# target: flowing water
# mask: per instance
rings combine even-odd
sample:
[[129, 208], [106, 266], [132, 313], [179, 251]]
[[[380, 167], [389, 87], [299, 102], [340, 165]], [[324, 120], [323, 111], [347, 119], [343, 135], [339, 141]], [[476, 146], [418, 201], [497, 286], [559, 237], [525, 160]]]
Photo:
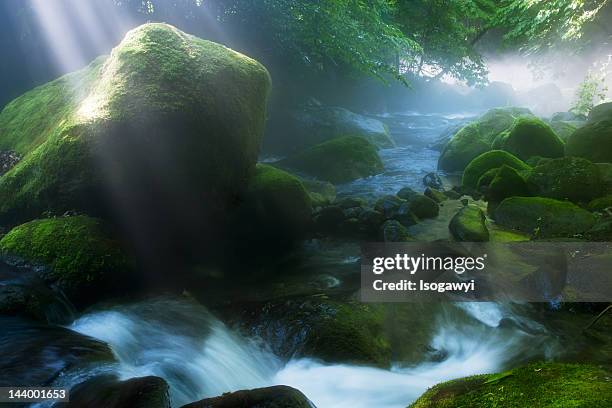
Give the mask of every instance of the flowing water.
[[[328, 364], [308, 358], [296, 358], [286, 361], [273, 354], [260, 339], [245, 338], [222, 323], [204, 307], [185, 298], [156, 298], [137, 303], [110, 307], [85, 314], [68, 326], [71, 330], [108, 343], [117, 362], [100, 364], [96, 368], [61, 375], [53, 384], [70, 386], [101, 373], [115, 373], [122, 379], [151, 375], [162, 377], [169, 383], [173, 407], [204, 398], [216, 396], [225, 392], [281, 384], [289, 385], [299, 389], [319, 408], [366, 407], [393, 408], [406, 406], [431, 386], [442, 381], [474, 374], [495, 372], [535, 356], [549, 357], [555, 354], [555, 342], [542, 327], [517, 313], [510, 306], [491, 303], [447, 304], [437, 316], [430, 346], [443, 356], [436, 361], [427, 360], [412, 366], [397, 365], [388, 370], [370, 367], [341, 364]], [[339, 193], [371, 197], [383, 194], [391, 194], [406, 186], [422, 191], [422, 176], [436, 169], [438, 152], [427, 147], [449, 126], [458, 126], [466, 116], [420, 115], [409, 113], [380, 117], [389, 125], [399, 147], [380, 152], [387, 168], [384, 174], [340, 186]], [[345, 263], [341, 255], [337, 263], [339, 269]]]
[[[110, 345], [119, 363], [109, 368], [123, 379], [148, 375], [160, 376], [170, 384], [173, 406], [235, 390], [284, 384], [300, 389], [318, 408], [365, 407], [393, 408], [406, 406], [429, 387], [439, 382], [472, 374], [495, 372], [507, 366], [509, 362], [537, 352], [554, 353], [546, 334], [536, 327], [526, 332], [518, 324], [506, 329], [499, 325], [504, 319], [521, 319], [503, 306], [492, 303], [448, 305], [453, 313], [441, 313], [432, 340], [431, 346], [444, 352], [445, 358], [438, 362], [426, 362], [407, 368], [396, 367], [389, 370], [341, 364], [327, 364], [310, 359], [294, 359], [284, 363], [259, 342], [239, 336], [212, 315], [202, 306], [187, 300], [161, 298], [86, 314], [71, 324], [70, 329], [103, 341]], [[463, 310], [465, 318], [457, 319], [457, 310]]]

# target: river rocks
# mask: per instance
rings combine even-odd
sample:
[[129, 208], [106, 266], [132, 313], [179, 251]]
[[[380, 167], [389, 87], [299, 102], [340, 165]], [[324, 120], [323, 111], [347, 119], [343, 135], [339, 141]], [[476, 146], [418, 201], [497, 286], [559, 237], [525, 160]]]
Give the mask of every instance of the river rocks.
[[447, 144], [443, 150], [438, 162], [438, 168], [447, 171], [461, 171], [476, 157], [492, 149], [493, 142], [499, 134], [511, 127], [515, 119], [519, 117], [532, 114], [527, 109], [515, 108], [497, 108], [489, 111], [475, 122], [468, 125], [461, 129]]
[[586, 364], [568, 364], [540, 362], [500, 373], [479, 375], [450, 381], [432, 387], [410, 406], [410, 408], [465, 407], [481, 408], [497, 406], [512, 407], [564, 407], [568, 406], [591, 407], [606, 407], [612, 405], [612, 384], [609, 372], [599, 367]]
[[494, 150], [485, 153], [477, 157], [469, 163], [464, 172], [462, 179], [462, 188], [469, 190], [475, 190], [478, 186], [480, 177], [484, 175], [488, 171], [492, 169], [498, 168], [504, 165], [511, 167], [518, 171], [523, 171], [531, 169], [528, 165], [510, 153], [499, 150]]
[[497, 223], [508, 228], [523, 232], [539, 238], [564, 237], [571, 237], [582, 234], [589, 230], [595, 223], [595, 217], [589, 212], [569, 202], [539, 197], [513, 197], [505, 199], [496, 209], [494, 215]]
[[378, 211], [384, 215], [387, 219], [392, 218], [395, 213], [404, 202], [405, 204], [405, 200], [395, 195], [385, 195], [377, 200], [373, 208]]
[[438, 203], [440, 203], [449, 199], [449, 197], [443, 192], [433, 188], [429, 187], [425, 189], [424, 194], [426, 196]]
[[534, 156], [555, 158], [564, 156], [564, 146], [563, 142], [555, 133], [550, 126], [540, 119], [531, 117], [523, 117], [517, 119], [509, 129], [498, 136], [493, 143], [493, 148], [504, 150], [511, 153], [524, 161]]
[[83, 216], [73, 216], [38, 220], [32, 221], [14, 228], [0, 240], [0, 250], [4, 256], [18, 257], [31, 263], [44, 265], [49, 268], [44, 273], [43, 279], [61, 290], [76, 306], [83, 307], [91, 304], [105, 296], [118, 293], [134, 286], [134, 262], [125, 252], [120, 242], [114, 238], [111, 230], [100, 220]]
[[602, 183], [602, 188], [605, 194], [612, 194], [612, 163], [596, 163], [597, 167], [599, 168], [599, 172]]
[[387, 220], [380, 228], [380, 239], [384, 242], [407, 242], [416, 241], [410, 235], [408, 231], [400, 221], [394, 220]]
[[429, 172], [423, 179], [423, 183], [426, 187], [430, 187], [439, 190], [443, 188], [443, 184], [442, 180], [438, 174], [434, 172]]
[[77, 372], [97, 363], [109, 363], [113, 361], [113, 356], [111, 350], [106, 344], [62, 327], [45, 325], [18, 318], [8, 317], [0, 317], [0, 354], [2, 358], [0, 362], [0, 386], [4, 387], [13, 386], [48, 386], [59, 377], [66, 375], [71, 371]]
[[293, 240], [304, 237], [312, 222], [312, 208], [311, 199], [300, 179], [284, 171], [265, 164], [257, 164], [255, 174], [250, 181], [243, 199], [243, 206], [246, 213], [243, 223], [247, 229], [251, 229], [263, 239], [280, 240]]
[[549, 124], [551, 128], [558, 137], [565, 143], [569, 138], [576, 130], [580, 126], [577, 126], [575, 122], [554, 121]]
[[598, 166], [585, 159], [574, 157], [566, 157], [557, 159], [545, 161], [532, 169], [527, 179], [533, 195], [571, 201], [577, 203], [587, 203], [596, 198], [604, 194], [602, 182]]
[[606, 196], [595, 199], [590, 202], [589, 203], [587, 208], [591, 211], [603, 211], [607, 209], [612, 209], [612, 195], [606, 195]]
[[522, 175], [515, 169], [507, 165], [504, 165], [499, 168], [490, 170], [482, 176], [479, 180], [478, 190], [483, 193], [486, 200], [491, 204], [499, 203], [508, 197], [517, 196], [525, 196], [529, 195], [527, 184]]
[[171, 231], [161, 231], [162, 225], [170, 230], [190, 227], [200, 235], [205, 230], [196, 215], [202, 216], [208, 228], [216, 218], [203, 215], [224, 210], [234, 193], [245, 187], [245, 182], [253, 172], [263, 134], [266, 101], [270, 80], [267, 70], [254, 60], [220, 45], [188, 35], [167, 24], [145, 24], [129, 32], [108, 58], [100, 58], [83, 70], [39, 87], [14, 100], [0, 113], [0, 149], [13, 150], [23, 156], [22, 162], [0, 178], [0, 221], [14, 223], [38, 217], [47, 210], [58, 214], [75, 209], [98, 214], [106, 204], [142, 229], [144, 236], [168, 236]]
[[196, 402], [185, 405], [181, 408], [281, 408], [317, 408], [308, 399], [308, 398], [297, 389], [287, 386], [280, 385], [270, 387], [226, 393], [219, 397], [209, 398]]
[[162, 378], [153, 376], [133, 378], [121, 382], [114, 375], [102, 375], [87, 380], [77, 385], [70, 390], [70, 401], [65, 404], [59, 404], [59, 407], [74, 408], [84, 407], [97, 408], [121, 408], [125, 407], [138, 408], [170, 408], [169, 386]]
[[587, 119], [589, 123], [593, 123], [605, 120], [612, 120], [612, 102], [606, 102], [608, 103], [603, 103], [596, 106], [590, 111]]
[[575, 156], [585, 158], [595, 163], [612, 163], [612, 116], [608, 119], [589, 123], [583, 127], [575, 131], [568, 139], [565, 151], [567, 156]]
[[489, 241], [489, 232], [486, 226], [486, 218], [484, 212], [478, 207], [472, 204], [470, 204], [462, 208], [451, 220], [449, 225], [449, 229], [454, 239], [458, 241], [473, 242], [484, 242]]
[[437, 202], [431, 198], [426, 196], [422, 194], [415, 194], [407, 200], [408, 207], [410, 211], [417, 217], [422, 219], [427, 218], [433, 218], [439, 215], [439, 207]]
[[378, 174], [384, 170], [383, 164], [373, 144], [362, 138], [353, 136], [347, 136], [334, 139], [309, 148], [293, 155], [279, 162], [280, 166], [297, 170], [322, 180], [337, 184], [349, 182], [353, 180]]
[[304, 187], [307, 191], [310, 197], [313, 207], [317, 207], [330, 204], [336, 199], [336, 190], [334, 185], [330, 183], [313, 180], [302, 179], [301, 181]]

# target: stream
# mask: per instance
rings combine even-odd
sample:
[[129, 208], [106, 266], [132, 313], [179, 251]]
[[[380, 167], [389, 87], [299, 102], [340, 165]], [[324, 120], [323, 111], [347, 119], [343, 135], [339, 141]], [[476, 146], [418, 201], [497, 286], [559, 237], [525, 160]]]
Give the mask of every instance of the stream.
[[[388, 370], [370, 367], [341, 364], [327, 364], [313, 359], [296, 357], [286, 361], [275, 355], [260, 339], [246, 338], [222, 322], [203, 306], [184, 298], [163, 297], [90, 311], [79, 317], [65, 328], [107, 343], [117, 362], [101, 363], [93, 369], [70, 371], [54, 380], [54, 385], [69, 387], [101, 373], [114, 373], [122, 379], [152, 375], [164, 378], [170, 386], [172, 406], [177, 407], [190, 402], [231, 391], [283, 384], [300, 389], [318, 408], [394, 408], [405, 407], [434, 384], [459, 377], [502, 370], [534, 356], [553, 357], [557, 352], [554, 339], [538, 323], [528, 319], [508, 305], [486, 303], [446, 304], [436, 318], [430, 347], [442, 352], [443, 357], [436, 361], [425, 361], [412, 366], [395, 365]], [[447, 127], [463, 122], [468, 115], [441, 116], [406, 113], [379, 117], [389, 125], [398, 147], [380, 152], [387, 170], [383, 174], [339, 186], [339, 195], [355, 195], [371, 197], [395, 193], [404, 186], [423, 191], [422, 177], [435, 169], [439, 152], [428, 147]], [[57, 364], [56, 357], [51, 356], [47, 364]]]

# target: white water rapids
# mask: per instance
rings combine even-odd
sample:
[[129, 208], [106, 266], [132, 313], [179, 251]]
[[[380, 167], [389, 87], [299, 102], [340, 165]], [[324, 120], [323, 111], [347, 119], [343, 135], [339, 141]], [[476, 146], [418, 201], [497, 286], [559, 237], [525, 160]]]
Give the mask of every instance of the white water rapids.
[[119, 362], [113, 369], [122, 379], [150, 375], [160, 376], [170, 384], [173, 407], [200, 399], [219, 395], [225, 392], [281, 384], [289, 385], [301, 390], [318, 408], [369, 407], [390, 408], [405, 407], [431, 386], [442, 381], [473, 374], [499, 371], [516, 358], [523, 357], [527, 350], [543, 349], [544, 343], [534, 341], [535, 336], [515, 327], [502, 329], [497, 327], [509, 312], [502, 306], [492, 303], [479, 303], [450, 306], [464, 311], [469, 319], [458, 324], [442, 313], [430, 346], [445, 352], [444, 360], [437, 362], [427, 362], [408, 368], [395, 367], [389, 370], [340, 364], [326, 364], [310, 359], [294, 359], [285, 364], [259, 342], [244, 338], [235, 333], [213, 316], [203, 307], [191, 302], [174, 299], [155, 299], [149, 301], [87, 314], [75, 321], [69, 328], [109, 344]]

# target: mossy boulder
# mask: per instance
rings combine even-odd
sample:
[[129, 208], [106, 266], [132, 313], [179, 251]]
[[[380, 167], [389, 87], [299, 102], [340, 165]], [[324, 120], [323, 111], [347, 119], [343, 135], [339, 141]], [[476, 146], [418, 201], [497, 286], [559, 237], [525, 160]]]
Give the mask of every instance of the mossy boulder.
[[489, 241], [489, 232], [486, 225], [486, 217], [483, 211], [478, 207], [472, 204], [471, 204], [460, 209], [451, 220], [449, 224], [449, 229], [454, 239], [458, 241], [471, 242], [484, 242]]
[[609, 208], [612, 209], [612, 195], [605, 195], [607, 196], [597, 198], [588, 203], [588, 209], [591, 211], [603, 211]]
[[589, 113], [587, 121], [591, 123], [607, 120], [612, 120], [612, 102], [606, 102], [593, 107]]
[[494, 212], [496, 222], [505, 227], [532, 235], [538, 238], [565, 237], [571, 237], [583, 234], [591, 228], [595, 222], [594, 215], [570, 202], [540, 197], [510, 197], [501, 202]]
[[599, 169], [600, 176], [602, 183], [602, 188], [605, 194], [612, 194], [612, 163], [595, 163]]
[[40, 264], [48, 267], [44, 274], [44, 279], [60, 289], [75, 305], [83, 307], [112, 294], [117, 294], [134, 286], [134, 261], [127, 255], [121, 243], [114, 238], [113, 231], [100, 220], [84, 216], [72, 216], [37, 220], [15, 227], [0, 240], [0, 251], [3, 256], [20, 258], [34, 264]]
[[310, 196], [299, 179], [287, 172], [266, 164], [257, 164], [255, 174], [248, 184], [243, 203], [247, 218], [243, 220], [243, 224], [253, 228], [255, 233], [262, 237], [285, 240], [303, 237], [311, 224], [312, 218], [312, 205]]
[[564, 143], [555, 133], [553, 129], [546, 123], [540, 119], [533, 117], [522, 117], [516, 119], [511, 128], [499, 135], [495, 140], [493, 144], [494, 148], [506, 151], [511, 153], [520, 159], [526, 160], [534, 156], [553, 158], [562, 157], [564, 154]]
[[[0, 115], [0, 150], [13, 150], [24, 158], [0, 179], [0, 222], [13, 224], [38, 217], [47, 210], [57, 214], [74, 209], [97, 214], [103, 207], [138, 222], [155, 225], [156, 233], [165, 219], [168, 225], [190, 225], [201, 234], [204, 229], [195, 216], [223, 209], [237, 191], [242, 190], [254, 170], [263, 134], [266, 103], [270, 80], [267, 70], [256, 61], [218, 44], [191, 36], [168, 24], [144, 24], [129, 32], [108, 57], [100, 58], [84, 69], [32, 90], [8, 104]], [[154, 235], [152, 228], [143, 234]], [[197, 205], [197, 212], [187, 208]]]
[[494, 150], [482, 154], [472, 160], [466, 168], [462, 178], [462, 187], [468, 191], [477, 189], [479, 180], [489, 170], [498, 168], [504, 165], [508, 166], [518, 171], [523, 171], [530, 170], [531, 167], [515, 156], [505, 151], [498, 150]]
[[560, 139], [565, 143], [569, 138], [580, 126], [577, 126], [576, 122], [558, 121], [553, 121], [549, 123], [551, 128]]
[[374, 145], [362, 138], [354, 136], [345, 136], [322, 143], [295, 154], [279, 162], [280, 166], [294, 169], [322, 180], [337, 184], [349, 182], [361, 178], [375, 175], [383, 172], [384, 168], [383, 164]]
[[409, 233], [403, 223], [399, 221], [394, 219], [395, 220], [388, 220], [383, 223], [380, 228], [380, 239], [384, 242], [410, 242], [415, 240]]
[[522, 175], [515, 169], [507, 165], [504, 165], [499, 168], [490, 170], [479, 179], [478, 186], [478, 190], [483, 193], [486, 200], [490, 203], [498, 203], [509, 197], [516, 196], [525, 196], [529, 195], [527, 183]]
[[533, 195], [571, 201], [577, 203], [588, 202], [600, 196], [604, 193], [603, 188], [603, 184], [598, 166], [585, 159], [576, 157], [565, 157], [546, 161], [534, 167], [527, 178], [530, 189]]
[[423, 194], [416, 194], [407, 199], [408, 209], [417, 217], [422, 219], [427, 218], [433, 218], [438, 216], [439, 212], [439, 206], [437, 202], [431, 198], [426, 196]]
[[529, 110], [520, 108], [497, 108], [489, 111], [474, 122], [464, 127], [451, 138], [442, 151], [441, 155], [438, 162], [438, 168], [447, 171], [462, 171], [473, 159], [486, 152], [492, 149], [493, 142], [499, 134], [510, 128], [513, 124], [516, 118], [532, 115]]
[[181, 408], [281, 408], [311, 408], [314, 406], [303, 393], [296, 389], [285, 385], [279, 385], [270, 387], [248, 390], [244, 390], [227, 393], [217, 397], [209, 398], [185, 405]]
[[391, 350], [388, 340], [384, 335], [385, 311], [383, 305], [367, 304], [351, 300], [330, 299], [321, 295], [302, 297], [283, 297], [267, 302], [241, 308], [245, 314], [240, 317], [240, 323], [250, 334], [263, 338], [277, 355], [288, 358], [297, 357], [312, 357], [331, 363], [346, 363], [363, 364], [388, 368], [391, 360]]
[[496, 374], [487, 374], [468, 377], [439, 384], [431, 388], [409, 407], [412, 408], [452, 408], [459, 407], [482, 408], [496, 407], [515, 408], [531, 407], [535, 408], [582, 407], [604, 408], [612, 405], [612, 383], [610, 379], [610, 373], [598, 367], [586, 364], [568, 364], [539, 362]]
[[310, 196], [313, 207], [317, 207], [321, 206], [328, 205], [334, 202], [336, 198], [336, 189], [334, 185], [328, 182], [324, 182], [313, 180], [302, 179], [301, 181], [304, 187]]
[[612, 118], [590, 123], [575, 131], [568, 139], [565, 151], [567, 156], [575, 156], [585, 158], [595, 163], [612, 163]]

